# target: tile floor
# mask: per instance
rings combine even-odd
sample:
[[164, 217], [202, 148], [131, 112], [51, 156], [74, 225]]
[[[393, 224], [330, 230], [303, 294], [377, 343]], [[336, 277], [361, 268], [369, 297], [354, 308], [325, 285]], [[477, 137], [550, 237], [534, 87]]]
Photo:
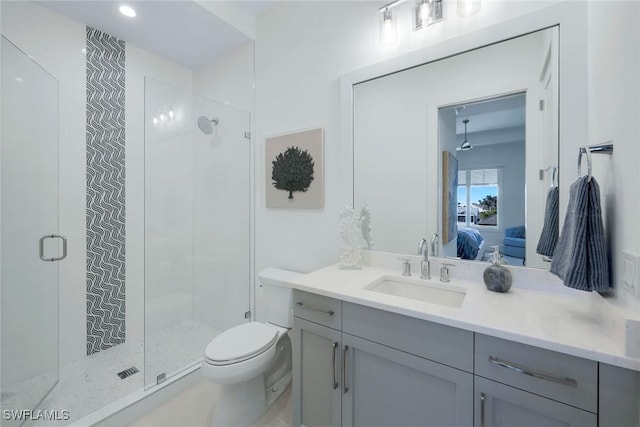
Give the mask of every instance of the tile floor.
[[[45, 409], [68, 410], [72, 419], [67, 421], [49, 422], [57, 427], [69, 424], [143, 387], [145, 382], [145, 367], [149, 372], [147, 383], [155, 384], [155, 378], [159, 373], [166, 372], [167, 377], [199, 361], [206, 346], [219, 332], [200, 321], [190, 320], [156, 332], [148, 337], [146, 344], [141, 340], [128, 342], [97, 353], [62, 367], [59, 372], [59, 382], [38, 408]], [[40, 377], [35, 377], [3, 391], [2, 409], [15, 408], [23, 408], [22, 401], [34, 402], [38, 400], [37, 396], [29, 397], [29, 393], [42, 393], [43, 387], [39, 386], [44, 380]], [[132, 366], [138, 368], [139, 372], [124, 379], [118, 378], [117, 373]], [[26, 422], [25, 427], [42, 427], [42, 422]], [[145, 350], [147, 355], [146, 366], [144, 356]]]
[[[219, 386], [203, 379], [178, 395], [143, 416], [126, 427], [209, 427], [211, 423]], [[261, 419], [250, 427], [293, 427], [293, 407], [291, 395], [291, 386], [289, 386]]]

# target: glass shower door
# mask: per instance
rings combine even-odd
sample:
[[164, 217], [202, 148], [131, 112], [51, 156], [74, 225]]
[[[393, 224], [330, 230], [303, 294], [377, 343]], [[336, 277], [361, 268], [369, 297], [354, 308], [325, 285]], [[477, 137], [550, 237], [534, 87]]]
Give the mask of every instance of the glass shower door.
[[[3, 410], [34, 410], [58, 381], [58, 265], [56, 261], [64, 257], [66, 243], [58, 234], [58, 81], [2, 36], [1, 129], [1, 321], [2, 332], [1, 355], [1, 398]], [[21, 420], [6, 420], [7, 414], [3, 412], [4, 425], [19, 425]]]
[[209, 342], [222, 331], [246, 321], [245, 315], [250, 309], [250, 141], [244, 136], [250, 129], [250, 113], [178, 89], [147, 77], [145, 81], [145, 386], [150, 387], [200, 361]]

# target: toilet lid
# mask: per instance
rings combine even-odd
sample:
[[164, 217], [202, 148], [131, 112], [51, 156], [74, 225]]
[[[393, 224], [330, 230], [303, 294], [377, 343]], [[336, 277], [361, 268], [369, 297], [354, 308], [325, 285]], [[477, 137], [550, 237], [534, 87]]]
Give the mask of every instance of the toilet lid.
[[215, 337], [206, 348], [205, 353], [206, 358], [213, 362], [228, 362], [245, 360], [256, 354], [263, 352], [277, 341], [277, 330], [262, 323], [258, 322], [249, 322], [232, 328]]

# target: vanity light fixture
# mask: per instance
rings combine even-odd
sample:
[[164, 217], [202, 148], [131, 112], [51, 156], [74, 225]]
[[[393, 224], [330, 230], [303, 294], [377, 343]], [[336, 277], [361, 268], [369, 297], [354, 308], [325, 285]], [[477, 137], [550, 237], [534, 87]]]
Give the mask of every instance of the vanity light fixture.
[[[434, 24], [444, 20], [444, 0], [415, 0], [415, 4], [412, 10], [412, 29], [418, 30]], [[380, 19], [379, 28], [379, 40], [381, 45], [390, 45], [395, 43], [398, 37], [397, 32], [397, 18], [393, 16], [392, 9], [408, 0], [396, 0], [385, 5], [379, 8]], [[481, 7], [481, 0], [457, 0], [457, 14], [461, 17], [466, 17], [474, 15], [480, 11]]]
[[414, 21], [414, 30], [418, 30], [443, 20], [443, 0], [416, 0], [416, 4], [413, 11]]
[[481, 0], [458, 0], [457, 5], [457, 12], [458, 16], [463, 17], [468, 17], [474, 15], [480, 11], [481, 7]]
[[119, 12], [125, 16], [131, 18], [132, 18], [136, 17], [136, 13], [134, 9], [131, 7], [127, 5], [121, 5], [119, 8]]

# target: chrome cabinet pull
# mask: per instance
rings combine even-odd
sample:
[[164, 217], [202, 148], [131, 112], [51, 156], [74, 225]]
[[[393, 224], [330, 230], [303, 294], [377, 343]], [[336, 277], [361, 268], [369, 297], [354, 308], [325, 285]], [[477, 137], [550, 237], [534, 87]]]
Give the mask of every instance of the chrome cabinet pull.
[[342, 377], [343, 385], [343, 393], [345, 394], [349, 391], [348, 387], [346, 377], [347, 379], [347, 353], [349, 348], [348, 344], [343, 347], [343, 379]]
[[567, 377], [560, 377], [538, 371], [492, 356], [489, 356], [489, 363], [496, 365], [536, 378], [556, 383], [573, 387], [577, 387], [577, 380]]
[[485, 427], [485, 397], [486, 397], [484, 393], [480, 393], [480, 427]]
[[339, 385], [336, 378], [336, 354], [338, 350], [338, 343], [334, 341], [333, 346], [333, 390], [337, 389]]
[[302, 302], [297, 302], [296, 304], [301, 308], [310, 311], [330, 315], [328, 316], [332, 316], [334, 315], [334, 311], [330, 310], [323, 310], [315, 308], [309, 306], [305, 306]]
[[[39, 256], [41, 260], [49, 262], [58, 261], [63, 260], [67, 255], [67, 240], [65, 236], [52, 234], [50, 235], [45, 235], [39, 239]], [[62, 240], [62, 255], [59, 257], [45, 258], [44, 253], [44, 241], [50, 238], [57, 238]]]

